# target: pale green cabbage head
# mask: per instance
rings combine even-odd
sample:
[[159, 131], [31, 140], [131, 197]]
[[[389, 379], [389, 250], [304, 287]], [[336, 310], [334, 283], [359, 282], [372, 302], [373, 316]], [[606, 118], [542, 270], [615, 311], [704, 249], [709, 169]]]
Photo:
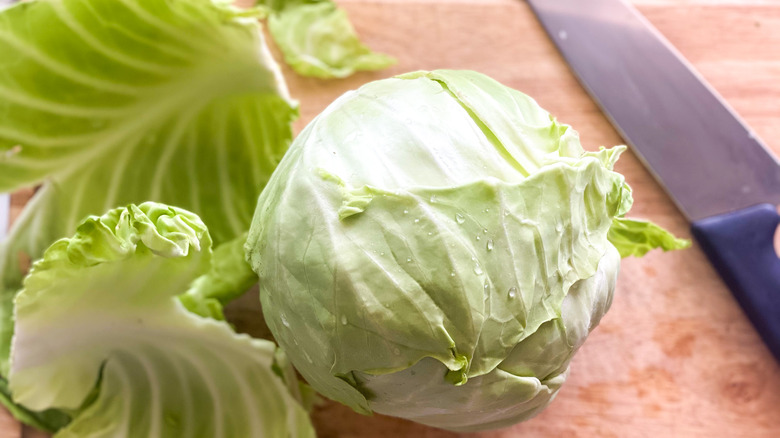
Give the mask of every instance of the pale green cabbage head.
[[[268, 325], [301, 374], [316, 390], [363, 413], [380, 412], [451, 430], [468, 431], [505, 426], [530, 417], [549, 404], [565, 380], [572, 356], [609, 307], [621, 258], [607, 237], [632, 204], [630, 189], [612, 166], [624, 147], [585, 153], [573, 128], [559, 123], [529, 97], [472, 71], [415, 72], [366, 85], [341, 97], [312, 122], [296, 140], [259, 199], [246, 247], [248, 258], [260, 278], [262, 304]], [[632, 247], [633, 238], [646, 232], [668, 235], [644, 222], [630, 222], [631, 233], [619, 233], [621, 253]], [[643, 238], [640, 243], [662, 241], [669, 248], [682, 244], [677, 240]]]

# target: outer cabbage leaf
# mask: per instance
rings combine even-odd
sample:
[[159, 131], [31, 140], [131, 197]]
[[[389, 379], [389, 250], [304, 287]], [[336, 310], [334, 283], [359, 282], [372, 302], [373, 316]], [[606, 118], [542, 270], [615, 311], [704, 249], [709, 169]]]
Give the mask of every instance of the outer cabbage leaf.
[[226, 323], [188, 313], [177, 297], [196, 277], [209, 270], [211, 241], [205, 225], [192, 213], [159, 204], [149, 203], [116, 209], [100, 217], [91, 217], [79, 226], [74, 237], [57, 241], [33, 267], [16, 302], [16, 331], [14, 335], [9, 382], [15, 401], [33, 410], [56, 408], [70, 411], [74, 421], [57, 433], [56, 437], [195, 437], [307, 437], [315, 435], [306, 413], [275, 370], [275, 344], [234, 333]]
[[285, 60], [296, 72], [302, 75], [323, 78], [342, 78], [361, 70], [379, 70], [388, 67], [396, 62], [394, 58], [384, 54], [373, 52], [360, 41], [345, 12], [331, 1], [270, 0], [263, 3], [270, 4], [271, 11], [268, 21], [269, 31], [282, 52]]
[[20, 288], [26, 260], [36, 260], [55, 239], [74, 233], [75, 226], [86, 216], [132, 202], [159, 201], [181, 206], [201, 215], [217, 244], [233, 239], [248, 229], [252, 204], [289, 144], [296, 107], [290, 100], [277, 65], [270, 56], [256, 20], [218, 0], [35, 0], [14, 5], [0, 14], [0, 192], [36, 184], [43, 184], [15, 225], [0, 252], [0, 370], [6, 374], [8, 349], [12, 328], [10, 320], [13, 295]]
[[634, 256], [639, 257], [643, 256], [650, 250], [659, 248], [665, 251], [683, 249], [690, 246], [690, 240], [677, 238], [668, 231], [650, 222], [639, 220], [624, 218], [615, 218], [609, 232], [608, 237], [610, 241], [618, 250], [622, 257]]

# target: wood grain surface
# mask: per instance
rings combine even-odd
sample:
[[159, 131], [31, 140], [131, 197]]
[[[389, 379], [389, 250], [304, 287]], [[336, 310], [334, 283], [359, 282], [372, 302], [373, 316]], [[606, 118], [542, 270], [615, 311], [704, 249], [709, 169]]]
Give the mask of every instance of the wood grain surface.
[[[698, 248], [672, 253], [652, 253], [642, 259], [624, 259], [613, 306], [573, 361], [569, 379], [552, 405], [536, 418], [510, 428], [472, 435], [485, 438], [532, 437], [780, 437], [780, 369]], [[295, 126], [299, 130], [339, 95], [366, 82], [404, 72], [422, 69], [452, 68], [477, 70], [535, 97], [542, 106], [577, 129], [587, 150], [623, 142], [576, 81], [525, 3], [519, 0], [341, 0], [358, 31], [371, 47], [398, 57], [399, 65], [381, 72], [359, 74], [344, 80], [326, 81], [299, 77], [284, 69], [292, 94], [301, 101], [301, 118]], [[637, 7], [689, 60], [780, 156], [780, 1], [635, 0]], [[317, 407], [313, 417], [320, 437], [457, 437], [451, 433], [384, 416], [363, 417], [333, 402]], [[634, 189], [635, 205], [629, 216], [648, 218], [680, 235], [690, 237], [685, 219], [630, 152], [617, 166]], [[240, 321], [255, 321], [257, 300], [251, 296], [230, 307]], [[0, 438], [20, 438], [22, 429], [6, 415], [0, 415]], [[28, 192], [13, 197], [17, 209], [27, 198]], [[25, 437], [38, 436], [26, 430]]]

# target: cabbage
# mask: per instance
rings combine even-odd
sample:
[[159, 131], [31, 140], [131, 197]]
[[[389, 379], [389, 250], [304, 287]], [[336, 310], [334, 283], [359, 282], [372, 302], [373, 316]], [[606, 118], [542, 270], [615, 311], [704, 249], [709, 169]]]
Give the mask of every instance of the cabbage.
[[[294, 373], [272, 344], [236, 335], [223, 321], [222, 306], [248, 289], [257, 279], [244, 259], [243, 247], [254, 202], [290, 143], [298, 106], [289, 96], [279, 68], [270, 55], [257, 19], [267, 12], [264, 8], [238, 9], [225, 0], [32, 0], [11, 6], [0, 2], [0, 193], [33, 186], [38, 189], [0, 248], [0, 401], [21, 421], [61, 435], [191, 436], [194, 431], [211, 436], [309, 436], [312, 427], [283, 421], [300, 415], [267, 372], [272, 359], [294, 394], [298, 389]], [[94, 230], [117, 231], [94, 217], [79, 227], [78, 243], [54, 240], [72, 235], [84, 218], [117, 206], [156, 200], [195, 211], [209, 227], [208, 242], [193, 259], [208, 258], [209, 262], [154, 260], [172, 271], [148, 288], [159, 296], [140, 307], [132, 300], [133, 282], [149, 273], [121, 257], [99, 267], [73, 262], [74, 250], [93, 262], [116, 249], [111, 238], [100, 240], [110, 248], [86, 245]], [[357, 69], [381, 68], [390, 59], [373, 53], [360, 43], [342, 11], [329, 2], [310, 7], [293, 1], [273, 1], [285, 8], [274, 11], [271, 22], [296, 23], [290, 32], [273, 28], [285, 53], [313, 49], [302, 56], [327, 62], [325, 75], [346, 75]], [[138, 346], [122, 344], [137, 327], [114, 324], [133, 317], [145, 320], [154, 316], [181, 324], [175, 338], [166, 338], [166, 327], [149, 327]], [[14, 365], [10, 361], [15, 298], [20, 290], [17, 335], [14, 339]], [[250, 392], [240, 403], [225, 398], [239, 386]], [[100, 290], [79, 290], [92, 282], [116, 294], [103, 301]], [[54, 306], [79, 300], [80, 304], [70, 316]], [[143, 362], [154, 369], [147, 377], [128, 369]], [[31, 262], [43, 257], [24, 287], [22, 283]], [[124, 240], [139, 236], [119, 235], [122, 251], [135, 248]], [[122, 212], [140, 221], [141, 213], [132, 209]], [[192, 272], [176, 272], [175, 267], [190, 264]], [[60, 256], [76, 264], [62, 269]], [[253, 369], [250, 383], [241, 372]], [[165, 380], [175, 372], [181, 383]], [[173, 209], [176, 220], [189, 216]], [[308, 32], [312, 22], [318, 22], [317, 32]], [[152, 373], [161, 384], [148, 384]], [[114, 314], [116, 321], [100, 319]], [[185, 386], [195, 392], [183, 395]]]
[[[297, 115], [296, 104], [290, 99], [279, 69], [271, 57], [256, 18], [219, 0], [35, 0], [19, 3], [0, 12], [0, 193], [37, 185], [41, 186], [0, 246], [0, 373], [7, 375], [14, 295], [20, 288], [29, 261], [38, 259], [56, 239], [74, 234], [76, 226], [89, 214], [100, 214], [117, 206], [148, 201], [164, 202], [194, 211], [208, 226], [216, 246], [241, 237], [249, 229], [253, 204], [292, 139], [291, 123]], [[34, 418], [16, 409], [7, 397], [0, 380], [0, 401], [26, 422], [54, 430], [60, 422], [56, 419]]]
[[659, 246], [670, 250], [687, 244], [646, 222], [630, 221], [629, 232], [611, 233], [632, 205], [631, 190], [613, 167], [624, 147], [585, 152], [574, 129], [558, 122], [531, 99], [478, 73], [463, 71], [416, 72], [372, 83], [345, 94], [318, 116], [296, 139], [259, 198], [246, 246], [248, 260], [258, 275], [264, 315], [273, 334], [304, 378], [319, 392], [362, 413], [378, 412], [460, 432], [505, 426], [532, 417], [550, 402], [566, 379], [570, 359], [610, 306], [620, 258], [609, 236], [618, 236], [621, 252], [642, 253], [633, 247]]
[[313, 428], [301, 404], [295, 379], [272, 342], [236, 334], [226, 322], [190, 314], [179, 299], [198, 275], [208, 275], [211, 263], [211, 239], [204, 223], [190, 212], [156, 203], [146, 203], [112, 210], [100, 217], [92, 216], [82, 223], [73, 237], [56, 241], [33, 267], [16, 299], [16, 330], [13, 338], [9, 386], [15, 401], [33, 411], [56, 408], [69, 413], [73, 421], [57, 432], [56, 437], [302, 437], [314, 437]]

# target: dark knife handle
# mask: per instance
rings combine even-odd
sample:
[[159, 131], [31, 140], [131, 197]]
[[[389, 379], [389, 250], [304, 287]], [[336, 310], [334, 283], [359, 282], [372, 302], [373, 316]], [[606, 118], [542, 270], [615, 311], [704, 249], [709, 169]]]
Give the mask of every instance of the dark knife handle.
[[692, 226], [692, 232], [713, 265], [728, 286], [750, 320], [776, 358], [780, 361], [780, 261], [774, 249], [774, 236], [780, 220], [776, 207], [769, 204], [761, 204], [730, 213], [711, 217], [694, 222]]

